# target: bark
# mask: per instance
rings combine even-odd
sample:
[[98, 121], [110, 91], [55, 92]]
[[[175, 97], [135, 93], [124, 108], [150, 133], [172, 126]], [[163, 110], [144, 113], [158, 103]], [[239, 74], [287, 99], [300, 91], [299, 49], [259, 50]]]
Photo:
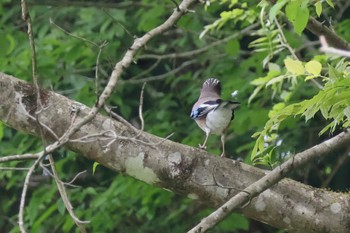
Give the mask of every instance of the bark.
[[[267, 171], [243, 164], [227, 158], [220, 158], [209, 154], [205, 151], [160, 138], [145, 132], [136, 140], [131, 138], [136, 135], [135, 131], [120, 122], [111, 119], [98, 113], [91, 122], [85, 125], [73, 135], [72, 140], [90, 135], [105, 133], [103, 137], [95, 137], [85, 142], [68, 142], [66, 147], [115, 171], [121, 172], [152, 185], [158, 186], [184, 196], [203, 202], [208, 206], [217, 207], [235, 194], [263, 176]], [[275, 227], [295, 232], [350, 232], [350, 218], [349, 195], [311, 187], [289, 179], [284, 179], [255, 198], [241, 212], [248, 217], [268, 224]], [[34, 119], [30, 117], [36, 109], [36, 98], [35, 89], [32, 85], [6, 74], [0, 73], [0, 119], [10, 127], [36, 136], [40, 135], [39, 129]], [[53, 92], [41, 90], [41, 101], [45, 108], [40, 112], [39, 117], [40, 122], [50, 128], [57, 136], [61, 136], [70, 126], [75, 114], [73, 110], [79, 108], [78, 121], [89, 113], [89, 108], [65, 97]], [[109, 130], [113, 130], [119, 138], [111, 144], [108, 151], [105, 147], [110, 141], [106, 136]], [[47, 137], [54, 139], [52, 133], [46, 132]]]
[[311, 17], [309, 19], [306, 27], [309, 31], [318, 36], [325, 36], [326, 39], [329, 45], [336, 48], [346, 50], [350, 50], [350, 44], [342, 38], [338, 36], [335, 32], [326, 26], [322, 23], [318, 21], [315, 18]]

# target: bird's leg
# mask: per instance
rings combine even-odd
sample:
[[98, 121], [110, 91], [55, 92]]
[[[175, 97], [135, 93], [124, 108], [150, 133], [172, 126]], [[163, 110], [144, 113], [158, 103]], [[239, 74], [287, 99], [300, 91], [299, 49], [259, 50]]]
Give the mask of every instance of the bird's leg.
[[206, 149], [206, 145], [210, 132], [208, 131], [206, 131], [206, 137], [204, 142], [201, 146], [201, 144], [199, 144], [199, 148], [204, 149]]
[[224, 132], [221, 136], [222, 150], [222, 152], [221, 157], [226, 157], [225, 152], [225, 134]]

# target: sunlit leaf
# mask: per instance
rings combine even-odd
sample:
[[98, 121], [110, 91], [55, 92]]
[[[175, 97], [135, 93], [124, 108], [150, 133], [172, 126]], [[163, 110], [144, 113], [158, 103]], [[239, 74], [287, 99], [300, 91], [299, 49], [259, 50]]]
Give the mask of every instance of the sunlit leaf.
[[94, 162], [93, 165], [93, 169], [92, 172], [94, 176], [96, 169], [96, 167], [100, 164], [98, 162]]
[[330, 7], [331, 6], [333, 9], [334, 7], [334, 2], [333, 4], [332, 0], [326, 0], [326, 1]]
[[310, 61], [305, 64], [305, 68], [308, 73], [315, 75], [320, 75], [322, 68], [322, 64], [317, 61], [314, 60]]
[[286, 66], [287, 70], [291, 73], [296, 75], [300, 75], [304, 74], [304, 67], [301, 61], [297, 60], [294, 60], [290, 58], [286, 58], [284, 61], [284, 63]]
[[319, 18], [322, 12], [322, 3], [323, 2], [319, 1], [317, 2], [316, 2], [315, 6], [316, 12], [318, 16]]

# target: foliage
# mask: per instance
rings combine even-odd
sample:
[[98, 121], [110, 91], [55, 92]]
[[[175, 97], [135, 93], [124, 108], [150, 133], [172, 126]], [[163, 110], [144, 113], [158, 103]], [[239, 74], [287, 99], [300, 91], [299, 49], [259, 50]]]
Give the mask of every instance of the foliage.
[[[310, 15], [322, 22], [332, 16], [335, 31], [342, 37], [349, 40], [349, 30], [350, 22], [347, 17], [336, 12], [343, 1], [299, 0], [257, 1], [215, 0], [196, 7], [194, 13], [185, 14], [173, 29], [154, 39], [139, 53], [136, 61], [123, 75], [108, 105], [117, 106], [116, 111], [135, 125], [139, 125], [138, 114], [139, 97], [142, 84], [147, 80], [143, 105], [146, 131], [164, 137], [175, 131], [171, 139], [195, 147], [204, 140], [204, 135], [189, 117], [191, 106], [198, 96], [200, 86], [207, 77], [217, 77], [223, 82], [223, 98], [232, 99], [231, 93], [238, 89], [237, 99], [241, 105], [228, 132], [227, 151], [235, 159], [240, 158], [246, 162], [274, 166], [295, 153], [308, 148], [343, 128], [349, 127], [350, 109], [350, 92], [349, 61], [342, 58], [323, 54], [310, 42], [318, 39], [305, 30]], [[110, 1], [67, 3], [47, 3], [31, 0], [29, 5], [38, 56], [37, 61], [39, 79], [43, 87], [57, 92], [88, 105], [92, 105], [106, 83], [116, 61], [121, 58], [134, 39], [164, 21], [175, 7], [173, 1]], [[65, 181], [71, 180], [80, 170], [89, 170], [76, 181], [80, 188], [69, 188], [69, 197], [79, 217], [92, 221], [87, 230], [94, 232], [185, 232], [210, 211], [198, 203], [110, 171], [71, 152], [61, 149], [54, 154], [59, 175]], [[38, 168], [34, 176], [39, 180], [31, 182], [25, 215], [30, 232], [77, 232], [75, 225], [66, 212], [53, 181]], [[31, 56], [25, 24], [20, 17], [20, 7], [17, 2], [1, 1], [0, 6], [0, 71], [31, 81]], [[0, 232], [19, 232], [16, 226], [19, 198], [24, 179], [24, 172], [0, 170]], [[0, 123], [0, 155], [5, 155], [35, 152], [42, 149], [41, 140], [13, 130]], [[212, 232], [277, 232], [236, 213], [215, 228]], [[295, 172], [294, 177], [316, 186], [321, 185], [336, 163], [335, 159], [319, 161], [301, 173]], [[349, 186], [348, 171], [342, 170], [342, 176], [335, 176], [329, 187], [343, 190]], [[208, 152], [219, 154], [220, 138], [211, 135], [208, 142]], [[97, 55], [104, 40], [109, 43], [101, 52], [98, 69], [98, 81], [95, 76]], [[230, 37], [255, 23], [256, 28], [248, 34]], [[28, 167], [32, 162], [10, 162], [5, 166], [18, 167]], [[180, 55], [184, 52], [194, 52], [186, 56], [161, 57], [170, 53]], [[194, 53], [199, 49], [208, 48], [200, 53]]]

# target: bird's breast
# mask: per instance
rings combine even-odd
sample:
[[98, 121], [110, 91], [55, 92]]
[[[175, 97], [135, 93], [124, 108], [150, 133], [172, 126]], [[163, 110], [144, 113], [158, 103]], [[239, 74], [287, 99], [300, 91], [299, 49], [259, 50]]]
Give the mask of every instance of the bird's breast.
[[206, 122], [206, 126], [210, 129], [211, 133], [220, 135], [228, 126], [231, 120], [232, 114], [232, 110], [225, 108], [219, 108], [215, 110], [208, 113], [207, 115]]

